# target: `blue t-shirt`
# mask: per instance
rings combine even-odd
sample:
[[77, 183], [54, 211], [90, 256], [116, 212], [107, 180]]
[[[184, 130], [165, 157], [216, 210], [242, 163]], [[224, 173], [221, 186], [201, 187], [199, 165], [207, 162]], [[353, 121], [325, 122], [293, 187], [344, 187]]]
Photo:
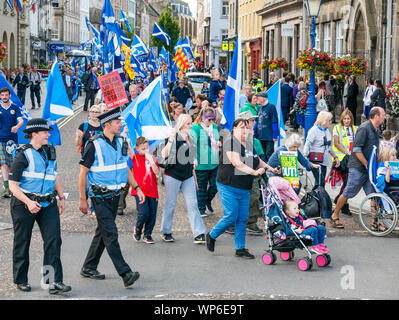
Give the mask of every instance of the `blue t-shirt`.
[[10, 105], [7, 109], [3, 108], [3, 104], [4, 103], [0, 102], [0, 142], [6, 142], [12, 139], [16, 143], [18, 143], [18, 138], [17, 134], [12, 133], [11, 130], [12, 127], [18, 124], [18, 118], [23, 117], [18, 106], [12, 103]]

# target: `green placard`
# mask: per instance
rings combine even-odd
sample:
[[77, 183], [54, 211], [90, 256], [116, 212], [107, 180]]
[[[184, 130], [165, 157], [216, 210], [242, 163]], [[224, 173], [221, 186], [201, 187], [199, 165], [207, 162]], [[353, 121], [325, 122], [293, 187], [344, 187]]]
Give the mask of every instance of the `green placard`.
[[283, 177], [288, 180], [293, 188], [299, 188], [298, 162], [298, 157], [297, 152], [293, 151], [281, 151], [280, 154], [281, 168]]

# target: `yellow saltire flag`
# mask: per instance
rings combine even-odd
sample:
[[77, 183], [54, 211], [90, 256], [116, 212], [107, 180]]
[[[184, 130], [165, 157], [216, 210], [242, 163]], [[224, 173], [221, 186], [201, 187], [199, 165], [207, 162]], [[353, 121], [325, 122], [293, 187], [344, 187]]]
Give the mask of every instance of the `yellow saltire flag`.
[[130, 65], [131, 56], [131, 52], [127, 52], [125, 62], [125, 69], [128, 74], [130, 79], [133, 80], [135, 77], [135, 73], [133, 69]]
[[177, 65], [183, 72], [186, 72], [190, 65], [189, 64], [187, 58], [184, 53], [181, 47], [180, 49], [177, 49], [176, 54], [174, 58], [174, 62], [175, 60]]

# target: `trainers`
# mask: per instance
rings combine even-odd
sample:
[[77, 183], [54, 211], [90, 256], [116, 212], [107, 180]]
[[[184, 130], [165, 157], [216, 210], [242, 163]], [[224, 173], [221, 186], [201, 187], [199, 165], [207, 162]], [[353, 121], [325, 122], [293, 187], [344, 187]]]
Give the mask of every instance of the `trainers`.
[[263, 233], [263, 231], [257, 226], [253, 227], [255, 228], [248, 228], [247, 226], [247, 230], [246, 228], [248, 235], [262, 235]]
[[49, 289], [49, 293], [52, 294], [64, 293], [69, 292], [72, 290], [71, 286], [66, 285], [61, 282], [57, 283], [54, 283], [50, 284]]
[[254, 259], [255, 257], [255, 256], [249, 253], [248, 249], [243, 248], [245, 249], [240, 249], [236, 250], [235, 256], [238, 257], [240, 257], [248, 259]]
[[311, 251], [317, 254], [323, 254], [326, 252], [319, 246], [321, 245], [316, 245], [318, 246], [312, 246]]
[[204, 211], [200, 211], [201, 218], [202, 217], [208, 217], [208, 214]]
[[324, 244], [320, 244], [319, 246], [323, 251], [324, 249], [324, 253], [328, 253], [330, 251]]
[[198, 235], [198, 236], [194, 238], [194, 243], [197, 244], [204, 244], [206, 243], [205, 236], [204, 234], [202, 234]]
[[164, 234], [162, 238], [163, 241], [168, 242], [174, 242], [175, 240], [172, 235], [173, 234]]
[[134, 231], [133, 237], [136, 242], [139, 242], [141, 238], [141, 234], [140, 229], [139, 231], [136, 227]]
[[148, 244], [153, 244], [155, 243], [151, 236], [152, 235], [144, 235], [143, 237], [143, 241]]
[[217, 241], [211, 237], [209, 233], [207, 233], [206, 236], [206, 244], [207, 248], [210, 252], [214, 252], [215, 245], [215, 241]]

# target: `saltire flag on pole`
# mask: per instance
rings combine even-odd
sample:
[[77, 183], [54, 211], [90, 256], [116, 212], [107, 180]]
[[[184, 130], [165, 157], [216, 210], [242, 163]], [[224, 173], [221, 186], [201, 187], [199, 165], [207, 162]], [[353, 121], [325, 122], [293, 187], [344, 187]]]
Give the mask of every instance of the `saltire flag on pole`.
[[130, 65], [132, 66], [134, 71], [137, 76], [142, 78], [145, 79], [147, 78], [145, 71], [142, 66], [139, 60], [133, 55], [131, 55]]
[[161, 75], [149, 84], [149, 85], [122, 113], [129, 131], [128, 134], [131, 146], [135, 148], [135, 142], [138, 137], [143, 136], [150, 140], [150, 150], [153, 150], [159, 143], [163, 141], [169, 136], [170, 126], [168, 119], [163, 106], [162, 100]]
[[120, 9], [120, 22], [125, 24], [126, 27], [129, 32], [132, 33], [132, 28], [131, 30], [130, 24], [124, 13], [122, 9]]
[[277, 81], [267, 92], [268, 99], [269, 103], [273, 104], [276, 108], [277, 113], [278, 117], [279, 135], [278, 142], [277, 140], [277, 145], [280, 146], [280, 140], [285, 138], [286, 134], [283, 117], [282, 115], [281, 102], [281, 86], [280, 81]]
[[148, 63], [148, 68], [151, 72], [152, 69], [152, 71], [156, 71], [157, 69], [156, 58], [153, 53], [152, 50], [151, 50], [149, 54]]
[[171, 40], [171, 39], [169, 35], [155, 22], [154, 24], [153, 33], [152, 31], [152, 36], [160, 39], [166, 42], [169, 47]]
[[22, 103], [18, 97], [13, 90], [13, 89], [4, 76], [2, 72], [0, 72], [0, 88], [1, 88], [5, 87], [9, 89], [11, 93], [10, 101], [14, 104], [18, 106], [21, 113], [24, 121], [24, 125], [18, 130], [18, 143], [20, 144], [24, 144], [29, 143], [29, 140], [24, 137], [26, 133], [23, 133], [23, 131], [26, 127], [26, 122], [32, 118], [29, 112]]
[[138, 36], [135, 33], [133, 40], [131, 48], [132, 50], [132, 54], [141, 62], [147, 61], [148, 55], [150, 51], [148, 47], [144, 41]]
[[183, 51], [188, 59], [193, 59], [195, 58], [194, 53], [192, 50], [191, 43], [188, 37], [186, 36], [184, 40], [181, 45], [181, 47], [183, 50]]
[[61, 145], [61, 138], [59, 130], [57, 124], [57, 120], [67, 116], [73, 115], [73, 111], [65, 88], [59, 68], [57, 59], [53, 64], [50, 71], [47, 82], [47, 93], [45, 102], [43, 110], [42, 118], [49, 120], [49, 124], [53, 129], [53, 131], [49, 131], [50, 135], [49, 140], [48, 138], [49, 144], [57, 145]]
[[87, 17], [85, 17], [86, 22], [86, 26], [87, 26], [89, 32], [92, 31], [96, 40], [99, 42], [100, 42], [100, 33], [95, 27], [95, 26], [90, 23]]
[[180, 47], [181, 48], [182, 41], [181, 36], [180, 36], [177, 43], [175, 44], [174, 51], [175, 56], [177, 51]]
[[229, 75], [227, 80], [227, 84], [225, 92], [223, 112], [224, 116], [220, 122], [223, 127], [228, 130], [232, 130], [234, 121], [237, 117], [239, 112], [239, 100], [241, 85], [242, 58], [241, 41], [241, 37], [239, 34], [236, 44], [231, 64]]

